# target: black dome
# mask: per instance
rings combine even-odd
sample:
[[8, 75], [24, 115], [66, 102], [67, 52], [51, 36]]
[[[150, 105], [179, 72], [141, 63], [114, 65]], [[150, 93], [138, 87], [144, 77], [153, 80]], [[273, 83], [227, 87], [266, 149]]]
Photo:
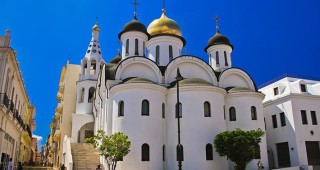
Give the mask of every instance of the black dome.
[[122, 31], [118, 34], [118, 38], [120, 39], [121, 35], [126, 32], [131, 31], [138, 31], [144, 33], [149, 36], [149, 35], [145, 26], [141, 23], [135, 18], [133, 20], [129, 22], [124, 26]]
[[111, 59], [110, 63], [117, 64], [120, 62], [122, 58], [118, 52], [117, 56], [115, 56], [115, 57]]
[[216, 34], [209, 39], [207, 46], [205, 49], [206, 52], [208, 48], [214, 45], [221, 45], [219, 44], [229, 45], [233, 50], [233, 47], [230, 42], [228, 38], [225, 36], [219, 33], [221, 32], [217, 31]]

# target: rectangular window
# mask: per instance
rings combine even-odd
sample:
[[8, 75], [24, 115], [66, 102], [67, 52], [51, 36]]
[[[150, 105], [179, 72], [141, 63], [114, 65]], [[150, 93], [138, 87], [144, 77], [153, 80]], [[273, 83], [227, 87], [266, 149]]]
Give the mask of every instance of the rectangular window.
[[307, 110], [301, 110], [301, 114], [302, 124], [308, 124], [307, 116], [306, 111]]
[[274, 95], [278, 95], [279, 93], [279, 88], [277, 87], [275, 88], [274, 89]]
[[304, 84], [300, 84], [301, 93], [302, 92], [307, 92], [306, 87], [306, 85]]
[[283, 111], [282, 113], [280, 113], [281, 126], [284, 127], [282, 126], [286, 126], [286, 124], [285, 115]]
[[316, 112], [315, 111], [311, 111], [312, 125], [318, 125], [317, 120]]
[[276, 115], [272, 115], [273, 128], [277, 128], [277, 120]]

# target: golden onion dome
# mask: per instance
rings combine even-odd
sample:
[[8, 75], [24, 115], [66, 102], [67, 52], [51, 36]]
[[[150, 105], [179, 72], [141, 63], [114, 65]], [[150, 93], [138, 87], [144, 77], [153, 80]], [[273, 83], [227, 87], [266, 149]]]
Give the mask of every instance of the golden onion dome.
[[98, 25], [96, 24], [95, 24], [92, 29], [92, 30], [96, 31], [100, 31], [100, 29]]
[[165, 10], [163, 10], [160, 18], [155, 20], [150, 23], [147, 29], [148, 33], [152, 36], [162, 34], [170, 34], [182, 37], [182, 32], [180, 28], [180, 27], [177, 22], [169, 18], [165, 15]]

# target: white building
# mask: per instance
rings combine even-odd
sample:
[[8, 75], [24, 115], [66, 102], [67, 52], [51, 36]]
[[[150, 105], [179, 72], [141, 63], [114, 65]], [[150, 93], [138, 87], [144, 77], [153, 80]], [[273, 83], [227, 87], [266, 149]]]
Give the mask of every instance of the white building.
[[[97, 80], [97, 84], [91, 83], [86, 75], [90, 71], [87, 66], [92, 58], [88, 57], [82, 61], [82, 74], [78, 86], [78, 99], [76, 115], [73, 119], [80, 123], [72, 126], [77, 128], [73, 132], [73, 136], [80, 134], [79, 130], [85, 123], [94, 122], [94, 130], [103, 129], [110, 135], [116, 132], [122, 132], [128, 135], [131, 142], [130, 153], [118, 164], [117, 169], [143, 170], [152, 169], [152, 170], [177, 169], [176, 150], [178, 139], [177, 117], [175, 113], [175, 107], [177, 100], [176, 76], [178, 67], [184, 79], [179, 82], [180, 89], [181, 117], [181, 144], [183, 145], [184, 159], [182, 168], [186, 170], [232, 169], [234, 165], [224, 157], [219, 157], [213, 148], [213, 140], [216, 134], [228, 130], [234, 130], [238, 128], [245, 130], [260, 129], [265, 130], [264, 123], [262, 102], [265, 96], [258, 91], [253, 80], [244, 70], [232, 67], [232, 53], [233, 47], [230, 43], [229, 39], [221, 34], [218, 27], [214, 36], [209, 39], [208, 45], [204, 47], [209, 59], [209, 64], [196, 56], [186, 55], [181, 55], [181, 50], [187, 42], [182, 36], [182, 32], [177, 22], [167, 17], [164, 8], [161, 17], [153, 21], [147, 28], [139, 21], [135, 14], [132, 21], [128, 22], [118, 36], [122, 43], [122, 51], [108, 63], [104, 64], [98, 78], [99, 69], [92, 75], [92, 79]], [[83, 101], [89, 89], [95, 86], [96, 90], [93, 108], [93, 117], [88, 115], [92, 106]], [[267, 147], [266, 136], [262, 137], [260, 158], [265, 168], [268, 169]], [[98, 69], [102, 62], [101, 55], [96, 55], [94, 59]], [[253, 160], [246, 169], [257, 169], [257, 160]], [[86, 122], [75, 117], [79, 115], [88, 117]]]
[[263, 102], [266, 127], [268, 150], [270, 167], [296, 167], [311, 168], [310, 165], [320, 165], [320, 121], [319, 117], [320, 109], [320, 81], [290, 77], [284, 77], [267, 85], [259, 90], [265, 94], [265, 98]]

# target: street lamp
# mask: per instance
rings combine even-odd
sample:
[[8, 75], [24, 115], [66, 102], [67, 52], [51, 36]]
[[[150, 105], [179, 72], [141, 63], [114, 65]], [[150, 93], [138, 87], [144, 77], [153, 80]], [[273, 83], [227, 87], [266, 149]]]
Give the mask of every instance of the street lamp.
[[182, 117], [182, 112], [180, 116], [180, 109], [179, 94], [179, 80], [180, 82], [183, 78], [180, 73], [180, 71], [178, 67], [177, 69], [176, 83], [177, 85], [177, 98], [176, 111], [176, 115], [178, 119], [178, 139], [177, 154], [177, 158], [179, 170], [183, 170], [180, 168], [182, 167], [183, 155], [183, 147], [180, 142], [180, 117], [181, 115]]

